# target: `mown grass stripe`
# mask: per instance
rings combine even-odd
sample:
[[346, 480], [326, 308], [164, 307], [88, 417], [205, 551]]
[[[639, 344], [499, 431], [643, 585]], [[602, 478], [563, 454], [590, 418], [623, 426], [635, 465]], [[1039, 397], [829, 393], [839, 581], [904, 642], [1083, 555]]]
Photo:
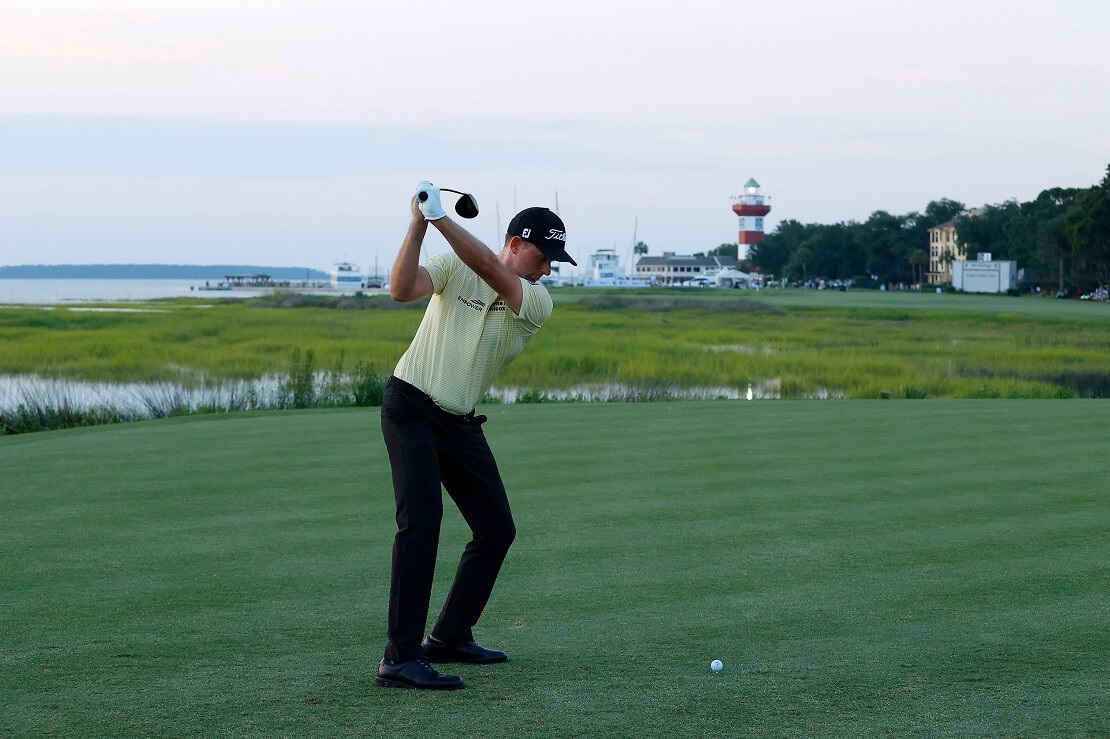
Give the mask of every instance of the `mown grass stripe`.
[[[1110, 405], [1102, 401], [845, 402], [841, 403], [688, 402], [634, 405], [489, 406], [487, 430], [507, 481], [520, 532], [477, 636], [512, 655], [506, 666], [459, 667], [471, 688], [451, 697], [378, 690], [370, 678], [381, 651], [393, 520], [387, 466], [374, 411], [312, 411], [183, 419], [0, 439], [0, 550], [7, 566], [1, 570], [0, 734], [235, 736], [487, 735], [493, 715], [502, 735], [588, 736], [1106, 735], [1104, 704], [1110, 652], [1104, 617], [1110, 610], [1110, 514], [1104, 489], [1110, 466], [1103, 452]], [[440, 603], [467, 531], [449, 505], [434, 602]], [[726, 662], [719, 675], [707, 669], [713, 657]]]

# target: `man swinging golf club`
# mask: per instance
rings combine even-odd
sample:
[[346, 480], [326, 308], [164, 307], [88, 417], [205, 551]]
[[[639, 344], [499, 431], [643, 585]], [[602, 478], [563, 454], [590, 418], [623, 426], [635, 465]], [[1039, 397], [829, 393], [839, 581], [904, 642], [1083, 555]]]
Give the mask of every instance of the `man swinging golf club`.
[[[526, 208], [511, 220], [500, 253], [494, 253], [447, 215], [440, 204], [440, 190], [425, 180], [410, 203], [411, 221], [389, 278], [391, 298], [404, 303], [431, 295], [429, 305], [413, 340], [389, 380], [381, 408], [382, 430], [392, 469], [398, 531], [394, 540], [388, 620], [388, 643], [375, 680], [381, 686], [432, 689], [463, 688], [462, 678], [435, 671], [430, 662], [494, 663], [507, 660], [506, 653], [478, 645], [471, 631], [484, 609], [516, 531], [503, 482], [481, 426], [487, 418], [473, 412], [501, 370], [515, 358], [552, 313], [552, 299], [539, 280], [551, 272], [551, 261], [574, 262], [565, 250], [565, 227], [558, 215], [543, 207]], [[466, 546], [445, 603], [430, 634], [424, 638], [442, 517], [441, 483], [456, 504], [474, 535]], [[419, 255], [429, 222], [445, 237], [453, 252], [419, 263]], [[478, 213], [472, 197], [457, 211]]]

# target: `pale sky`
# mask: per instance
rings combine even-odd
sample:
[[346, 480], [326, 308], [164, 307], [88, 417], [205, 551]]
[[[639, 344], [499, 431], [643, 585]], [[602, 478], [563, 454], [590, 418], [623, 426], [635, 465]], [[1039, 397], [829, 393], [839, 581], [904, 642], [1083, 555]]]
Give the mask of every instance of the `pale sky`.
[[[875, 210], [904, 214], [945, 196], [972, 206], [1033, 198], [1046, 187], [1088, 187], [1100, 181], [1110, 160], [1110, 3], [1105, 0], [841, 0], [631, 2], [624, 0], [374, 2], [367, 0], [0, 0], [0, 265], [80, 263], [236, 263], [327, 268], [344, 259], [386, 273], [408, 224], [408, 200], [420, 179], [475, 193], [482, 214], [466, 225], [492, 247], [515, 210], [536, 204], [557, 208], [567, 224], [569, 250], [583, 265], [593, 249], [614, 247], [627, 259], [635, 238], [656, 253], [703, 251], [737, 239], [730, 198], [753, 176], [772, 200], [767, 231], [786, 218], [819, 223], [866, 219]], [[433, 234], [429, 254], [449, 248]]]

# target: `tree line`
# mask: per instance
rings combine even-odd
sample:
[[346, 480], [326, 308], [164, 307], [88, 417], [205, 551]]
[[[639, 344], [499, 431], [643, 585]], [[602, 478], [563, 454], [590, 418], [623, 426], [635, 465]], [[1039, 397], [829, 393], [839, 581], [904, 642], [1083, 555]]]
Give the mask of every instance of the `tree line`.
[[1110, 284], [1110, 165], [1101, 183], [1089, 188], [1049, 188], [1032, 201], [1020, 202], [1015, 199], [970, 210], [958, 201], [943, 199], [930, 202], [922, 212], [895, 215], [880, 209], [865, 220], [826, 224], [805, 224], [792, 219], [781, 222], [763, 241], [751, 247], [748, 267], [770, 275], [803, 281], [814, 277], [862, 280], [874, 277], [881, 283], [922, 283], [929, 266], [929, 229], [954, 219], [958, 241], [966, 247], [967, 259], [976, 259], [979, 253], [990, 253], [993, 259], [1015, 261], [1025, 272], [1026, 283], [1056, 285], [1062, 291], [1073, 289], [1089, 290]]

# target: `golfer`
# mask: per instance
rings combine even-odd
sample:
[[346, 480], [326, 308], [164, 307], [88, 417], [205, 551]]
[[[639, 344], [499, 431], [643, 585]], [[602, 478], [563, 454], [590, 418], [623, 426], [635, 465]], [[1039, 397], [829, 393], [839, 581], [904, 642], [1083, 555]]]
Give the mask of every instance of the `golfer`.
[[[381, 409], [382, 430], [392, 469], [398, 531], [394, 539], [388, 620], [388, 643], [375, 680], [381, 686], [432, 689], [463, 688], [461, 677], [439, 673], [430, 662], [494, 663], [507, 660], [506, 653], [476, 644], [472, 631], [484, 609], [516, 531], [502, 479], [481, 426], [488, 419], [473, 412], [501, 370], [515, 358], [552, 313], [552, 299], [539, 280], [551, 272], [551, 261], [574, 262], [565, 250], [565, 227], [558, 215], [543, 207], [526, 208], [511, 220], [500, 253], [494, 253], [444, 213], [437, 188], [423, 181], [411, 202], [411, 221], [390, 274], [391, 298], [404, 303], [431, 295], [429, 305], [413, 340], [388, 382]], [[446, 601], [430, 634], [424, 638], [443, 513], [441, 483], [451, 497], [474, 534], [466, 546]], [[454, 252], [418, 262], [429, 221], [442, 234]]]

